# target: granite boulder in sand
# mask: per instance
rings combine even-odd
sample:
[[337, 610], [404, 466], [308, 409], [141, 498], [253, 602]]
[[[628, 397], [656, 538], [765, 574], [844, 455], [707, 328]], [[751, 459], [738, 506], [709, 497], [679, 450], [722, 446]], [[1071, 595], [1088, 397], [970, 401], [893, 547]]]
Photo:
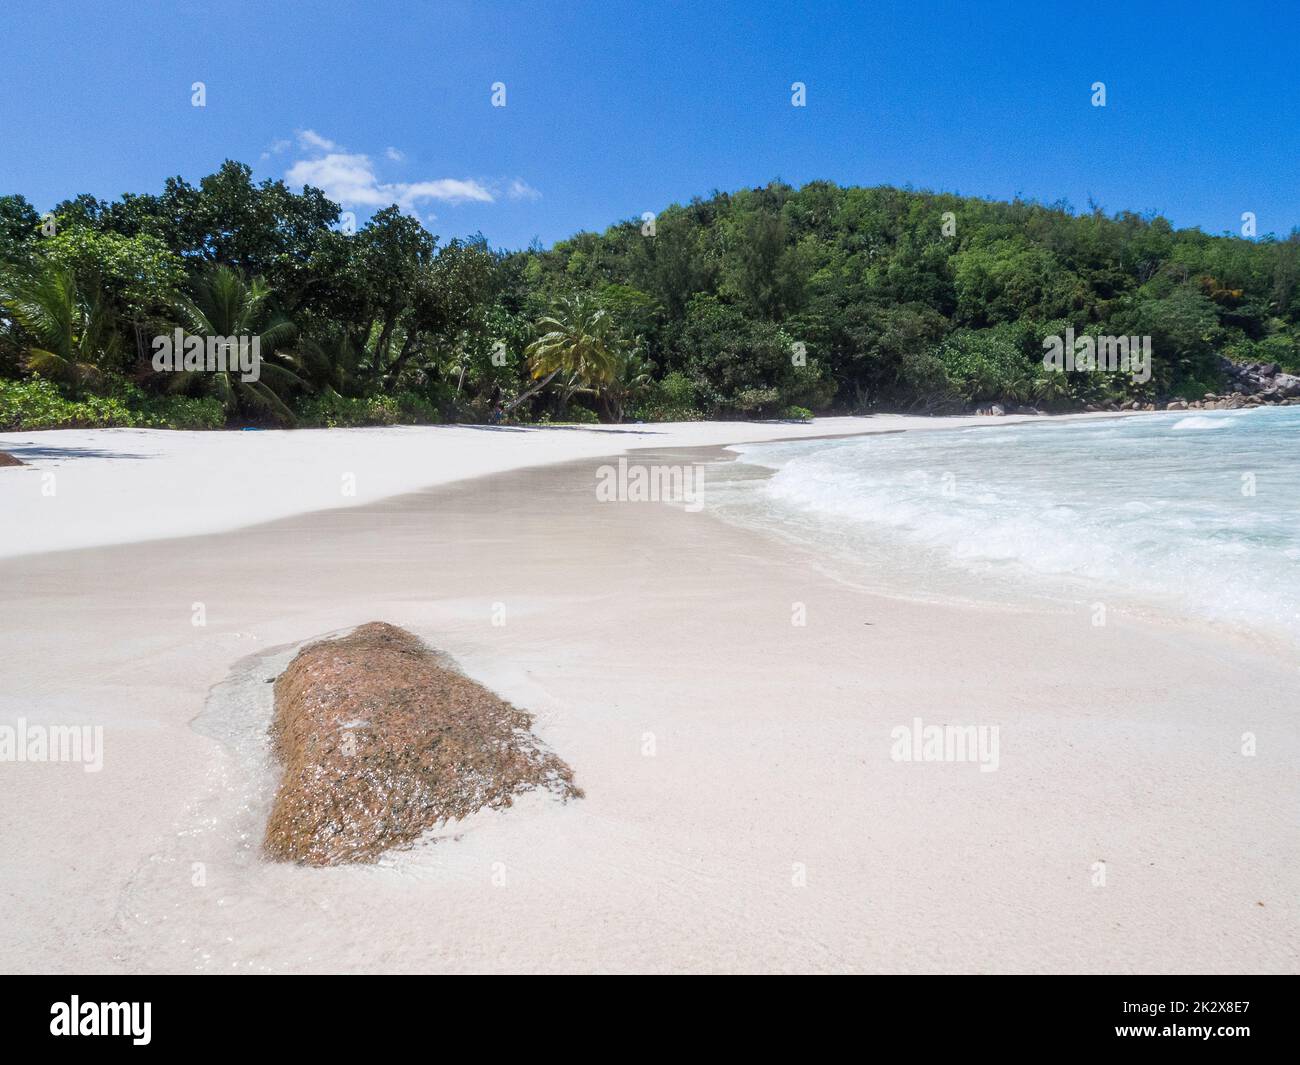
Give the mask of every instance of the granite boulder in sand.
[[514, 795], [540, 786], [563, 800], [581, 797], [569, 767], [530, 734], [531, 717], [455, 670], [408, 631], [374, 621], [341, 638], [321, 640], [304, 647], [275, 682], [275, 715], [270, 734], [284, 771], [267, 827], [264, 848], [267, 857], [317, 866], [372, 861], [388, 849], [408, 844], [439, 823], [457, 820], [482, 809], [510, 806]]

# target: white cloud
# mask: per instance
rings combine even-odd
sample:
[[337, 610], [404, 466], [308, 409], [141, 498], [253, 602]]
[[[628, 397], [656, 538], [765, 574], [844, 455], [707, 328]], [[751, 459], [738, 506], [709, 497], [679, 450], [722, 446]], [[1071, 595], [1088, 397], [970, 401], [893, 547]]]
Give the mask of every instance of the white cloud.
[[401, 190], [405, 198], [413, 202], [422, 199], [430, 199], [450, 203], [473, 202], [494, 202], [494, 197], [488, 189], [478, 182], [471, 180], [440, 179], [413, 183], [400, 183], [381, 186], [381, 188]]
[[286, 139], [276, 139], [267, 150], [261, 153], [261, 160], [265, 161], [271, 158], [272, 155], [277, 155], [291, 147], [292, 142]]
[[319, 188], [331, 199], [345, 206], [362, 206], [381, 207], [396, 203], [405, 210], [413, 212], [416, 205], [427, 200], [455, 204], [469, 202], [495, 202], [492, 193], [477, 181], [447, 178], [409, 183], [387, 183], [379, 181], [372, 161], [368, 155], [332, 152], [316, 159], [306, 159], [295, 162], [286, 173], [286, 178], [291, 185], [312, 185]]
[[[349, 152], [342, 146], [310, 129], [297, 131], [297, 143], [307, 156], [294, 161], [286, 171], [285, 178], [292, 186], [311, 185], [320, 189], [331, 199], [346, 207], [379, 208], [395, 203], [405, 211], [419, 218], [418, 206], [432, 202], [452, 204], [496, 202], [501, 190], [501, 182], [484, 182], [472, 179], [440, 178], [408, 182], [387, 182], [380, 180], [370, 155]], [[514, 201], [540, 199], [542, 194], [520, 177], [506, 183], [504, 195]], [[390, 146], [384, 150], [384, 159], [401, 163], [406, 157], [402, 151]], [[276, 154], [290, 146], [289, 141], [277, 141], [270, 150]], [[425, 214], [430, 221], [436, 216]]]
[[318, 134], [313, 130], [308, 129], [297, 132], [299, 146], [306, 150], [317, 150], [329, 152], [338, 151], [341, 147], [336, 143]]
[[519, 178], [515, 178], [510, 183], [507, 190], [508, 199], [535, 201], [541, 199], [542, 193]]

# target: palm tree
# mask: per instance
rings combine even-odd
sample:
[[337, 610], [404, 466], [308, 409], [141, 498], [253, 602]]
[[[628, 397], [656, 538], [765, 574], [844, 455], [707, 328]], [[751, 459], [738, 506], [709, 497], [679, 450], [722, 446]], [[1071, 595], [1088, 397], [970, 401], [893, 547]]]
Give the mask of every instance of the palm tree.
[[98, 385], [103, 379], [102, 370], [117, 360], [121, 349], [121, 338], [114, 327], [113, 316], [100, 296], [90, 297], [79, 291], [72, 270], [41, 265], [29, 270], [15, 270], [0, 279], [0, 308], [37, 341], [24, 350], [28, 367], [37, 374], [67, 383], [74, 399], [85, 387]]
[[560, 298], [553, 313], [539, 319], [535, 326], [540, 335], [526, 349], [532, 376], [538, 382], [504, 407], [506, 413], [543, 389], [559, 376], [562, 381], [561, 412], [574, 393], [584, 386], [603, 384], [613, 379], [617, 366], [617, 358], [611, 338], [611, 318], [593, 297], [583, 294]]
[[638, 336], [630, 345], [618, 352], [616, 369], [611, 379], [598, 390], [606, 412], [611, 422], [621, 422], [627, 405], [638, 400], [648, 393], [653, 384], [653, 366], [644, 356], [644, 338]]
[[1045, 369], [1037, 374], [1032, 383], [1032, 398], [1046, 406], [1053, 406], [1066, 399], [1071, 395], [1071, 386], [1066, 374]]
[[237, 412], [243, 400], [259, 411], [272, 413], [284, 421], [293, 422], [293, 414], [267, 380], [281, 388], [305, 384], [300, 377], [285, 367], [267, 360], [278, 346], [293, 337], [295, 328], [287, 319], [271, 312], [268, 303], [272, 290], [258, 277], [246, 283], [239, 273], [227, 266], [217, 266], [195, 284], [193, 298], [182, 297], [177, 307], [188, 334], [193, 336], [257, 338], [261, 355], [260, 378], [256, 381], [243, 381], [238, 371], [182, 371], [174, 374], [171, 391], [188, 391], [197, 387], [210, 392], [220, 399], [227, 411]]
[[293, 366], [298, 375], [313, 391], [325, 395], [355, 395], [361, 391], [360, 368], [362, 357], [345, 330], [336, 329], [323, 332], [317, 337], [302, 337], [293, 350], [284, 354], [284, 359]]

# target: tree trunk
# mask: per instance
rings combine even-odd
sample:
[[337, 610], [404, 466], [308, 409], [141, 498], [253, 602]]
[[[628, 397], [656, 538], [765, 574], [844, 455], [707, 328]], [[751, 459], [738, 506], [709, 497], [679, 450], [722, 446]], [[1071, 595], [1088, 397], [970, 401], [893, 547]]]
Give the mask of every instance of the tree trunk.
[[557, 416], [561, 419], [565, 417], [570, 399], [577, 389], [570, 380], [561, 390], [557, 412]]
[[374, 364], [378, 375], [385, 372], [385, 361], [388, 355], [388, 346], [391, 335], [397, 321], [397, 314], [394, 313], [385, 317], [381, 332], [377, 340], [374, 355]]
[[416, 331], [412, 331], [407, 334], [402, 350], [386, 372], [391, 376], [395, 376], [400, 373], [408, 359], [415, 349]]
[[529, 389], [503, 407], [503, 414], [508, 413], [525, 400], [540, 392], [560, 371], [559, 367], [549, 374], [533, 388]]

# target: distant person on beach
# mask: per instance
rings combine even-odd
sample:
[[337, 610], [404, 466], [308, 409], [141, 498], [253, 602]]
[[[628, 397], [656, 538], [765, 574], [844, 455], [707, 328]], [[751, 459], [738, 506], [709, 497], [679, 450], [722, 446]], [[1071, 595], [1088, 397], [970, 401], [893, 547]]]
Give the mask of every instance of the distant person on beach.
[[489, 424], [495, 425], [500, 424], [504, 416], [504, 406], [501, 396], [501, 390], [499, 385], [494, 385], [490, 397], [490, 407]]

